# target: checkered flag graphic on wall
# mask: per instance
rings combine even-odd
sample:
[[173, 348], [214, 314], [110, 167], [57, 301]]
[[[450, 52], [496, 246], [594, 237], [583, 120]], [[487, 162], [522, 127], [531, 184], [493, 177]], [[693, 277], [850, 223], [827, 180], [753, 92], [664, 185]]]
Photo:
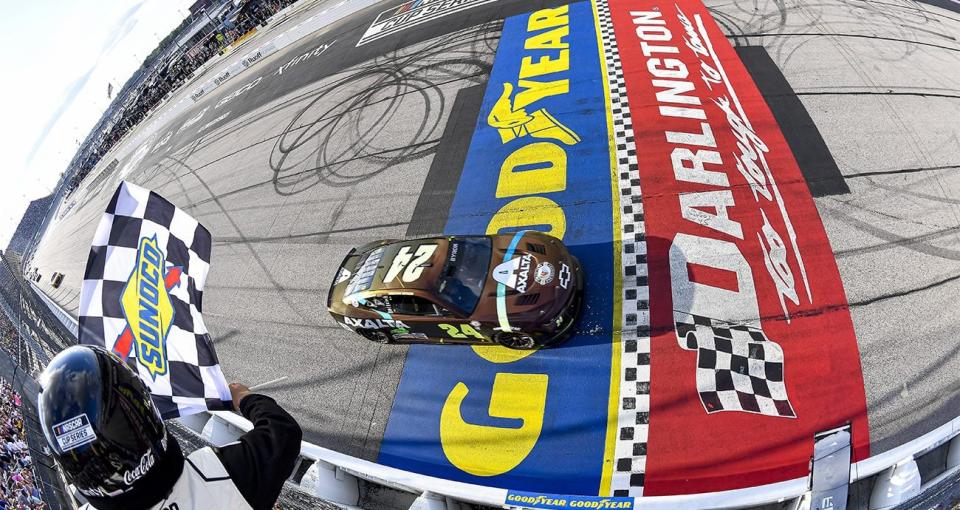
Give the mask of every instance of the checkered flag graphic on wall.
[[123, 181], [106, 208], [93, 240], [81, 288], [79, 343], [101, 346], [115, 353], [137, 372], [151, 390], [153, 400], [164, 418], [180, 417], [204, 411], [230, 409], [231, 397], [202, 316], [202, 292], [210, 265], [211, 235], [198, 221], [156, 193]]
[[762, 330], [744, 325], [733, 325], [709, 318], [679, 312], [675, 313], [677, 338], [681, 348], [697, 351], [696, 383], [700, 399], [707, 413], [726, 411], [739, 411], [779, 417], [797, 417], [788, 399], [784, 378], [784, 357], [782, 349], [778, 344], [768, 339]]

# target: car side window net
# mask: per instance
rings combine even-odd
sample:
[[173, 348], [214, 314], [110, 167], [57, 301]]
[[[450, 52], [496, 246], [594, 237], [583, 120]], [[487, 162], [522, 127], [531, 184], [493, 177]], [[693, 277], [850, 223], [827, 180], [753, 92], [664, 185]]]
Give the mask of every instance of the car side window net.
[[420, 297], [409, 295], [398, 295], [390, 297], [393, 312], [397, 314], [407, 315], [430, 316], [449, 316], [450, 312], [438, 305]]

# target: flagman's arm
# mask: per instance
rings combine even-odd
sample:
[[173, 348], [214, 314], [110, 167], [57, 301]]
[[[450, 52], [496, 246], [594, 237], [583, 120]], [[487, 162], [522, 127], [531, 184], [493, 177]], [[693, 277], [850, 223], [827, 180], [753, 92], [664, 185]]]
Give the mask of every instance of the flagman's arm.
[[254, 424], [254, 428], [240, 437], [239, 441], [215, 450], [237, 488], [254, 509], [272, 509], [286, 480], [293, 470], [300, 450], [302, 435], [301, 428], [290, 414], [285, 411], [270, 397], [250, 392], [246, 386], [234, 383], [230, 387], [234, 402], [240, 413]]

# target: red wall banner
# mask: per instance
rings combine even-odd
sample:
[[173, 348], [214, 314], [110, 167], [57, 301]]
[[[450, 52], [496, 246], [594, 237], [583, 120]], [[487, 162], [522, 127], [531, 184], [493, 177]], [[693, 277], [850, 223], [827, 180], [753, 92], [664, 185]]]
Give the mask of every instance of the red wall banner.
[[651, 410], [644, 495], [726, 490], [806, 476], [815, 432], [852, 423], [855, 462], [870, 454], [865, 398], [856, 337], [833, 252], [805, 180], [769, 108], [726, 38], [700, 1], [610, 0], [636, 139], [647, 236], [651, 318]]

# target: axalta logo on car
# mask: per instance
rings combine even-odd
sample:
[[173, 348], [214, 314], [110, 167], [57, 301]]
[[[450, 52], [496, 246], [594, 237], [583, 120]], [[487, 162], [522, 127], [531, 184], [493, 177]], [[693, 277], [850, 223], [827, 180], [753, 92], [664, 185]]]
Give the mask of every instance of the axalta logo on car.
[[349, 327], [364, 329], [375, 330], [400, 328], [405, 329], [410, 329], [403, 321], [388, 319], [360, 319], [348, 317], [344, 317], [344, 323]]
[[521, 293], [525, 293], [527, 289], [532, 256], [528, 254], [525, 254], [504, 262], [496, 266], [493, 272], [493, 277], [496, 281]]

